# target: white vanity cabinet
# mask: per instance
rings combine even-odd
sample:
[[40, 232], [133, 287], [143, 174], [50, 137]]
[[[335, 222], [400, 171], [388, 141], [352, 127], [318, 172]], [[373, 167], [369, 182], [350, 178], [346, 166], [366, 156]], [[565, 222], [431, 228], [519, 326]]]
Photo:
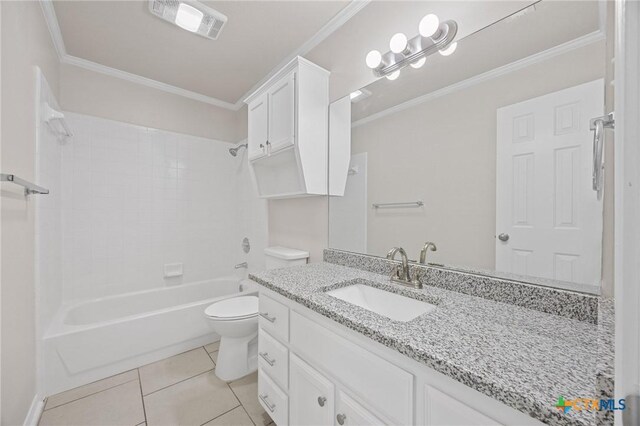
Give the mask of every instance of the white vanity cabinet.
[[301, 57], [297, 57], [279, 71], [245, 100], [248, 105], [248, 159], [259, 195], [264, 198], [284, 198], [308, 195], [327, 195], [328, 155], [328, 136], [329, 72]]
[[290, 424], [298, 426], [328, 425], [333, 423], [335, 400], [334, 396], [335, 388], [333, 383], [301, 359], [293, 354], [290, 359]]
[[395, 425], [455, 426], [538, 425], [542, 423], [532, 418], [384, 346], [270, 290], [260, 288], [259, 368], [258, 381], [260, 403], [278, 426], [323, 425], [352, 426]]

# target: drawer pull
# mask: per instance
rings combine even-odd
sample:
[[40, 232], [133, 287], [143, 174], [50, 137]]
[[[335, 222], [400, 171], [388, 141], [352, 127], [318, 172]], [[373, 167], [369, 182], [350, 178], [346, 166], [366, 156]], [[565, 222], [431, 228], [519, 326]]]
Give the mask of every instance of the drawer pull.
[[267, 320], [272, 323], [275, 322], [276, 318], [277, 317], [271, 317], [268, 312], [262, 313], [262, 311], [259, 315]]
[[346, 419], [346, 415], [344, 414], [338, 414], [336, 417], [337, 421], [339, 425], [344, 425], [344, 423]]
[[327, 400], [326, 397], [318, 397], [317, 401], [318, 401], [319, 406], [324, 407], [326, 400]]
[[268, 353], [266, 352], [260, 352], [259, 355], [271, 366], [273, 366], [277, 360], [269, 358]]
[[262, 401], [267, 407], [272, 414], [275, 410], [276, 406], [276, 404], [271, 404], [267, 401], [268, 395], [264, 394], [260, 394], [259, 397]]

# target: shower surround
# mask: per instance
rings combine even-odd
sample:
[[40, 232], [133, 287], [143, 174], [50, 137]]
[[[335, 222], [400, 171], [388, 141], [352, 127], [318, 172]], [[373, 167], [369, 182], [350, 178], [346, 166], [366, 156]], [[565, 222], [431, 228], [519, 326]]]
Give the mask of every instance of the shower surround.
[[[117, 297], [127, 305], [142, 300], [133, 293], [176, 287], [175, 306], [198, 302], [180, 297], [180, 286], [187, 292], [191, 283], [210, 282], [212, 290], [200, 299], [205, 300], [237, 292], [237, 286], [216, 287], [216, 282], [240, 281], [233, 264], [247, 261], [252, 270], [263, 270], [262, 249], [266, 246], [267, 228], [266, 203], [255, 196], [243, 151], [235, 158], [229, 154], [230, 143], [218, 141], [67, 112], [65, 116], [74, 134], [72, 139], [58, 146], [53, 160], [38, 159], [48, 172], [59, 163], [59, 190], [38, 209], [38, 223], [44, 238], [39, 238], [39, 265], [43, 265], [38, 281], [44, 315], [39, 321], [44, 344], [41, 353], [41, 364], [46, 372], [42, 387], [45, 395], [116, 373], [123, 368], [166, 357], [168, 353], [187, 349], [206, 338], [216, 338], [211, 331], [202, 329], [207, 336], [197, 336], [184, 332], [185, 340], [153, 338], [155, 344], [144, 353], [120, 354], [118, 359], [104, 360], [100, 366], [80, 371], [65, 364], [64, 353], [57, 345], [64, 340], [67, 345], [77, 325], [60, 328], [62, 314], [77, 306], [99, 299]], [[90, 324], [96, 331], [130, 319], [130, 315]], [[183, 275], [174, 277], [165, 277], [165, 264], [183, 264]], [[252, 250], [248, 255], [242, 251], [241, 242], [246, 235], [251, 240]], [[143, 302], [135, 315], [145, 315], [150, 313]], [[163, 320], [158, 320], [159, 329], [148, 331], [161, 337]], [[164, 306], [168, 318], [175, 318], [176, 311]], [[58, 230], [46, 237], [47, 231], [54, 221]], [[55, 200], [55, 215], [52, 215], [51, 200]], [[50, 277], [46, 271], [53, 271], [58, 275]], [[106, 347], [118, 342], [102, 342]]]

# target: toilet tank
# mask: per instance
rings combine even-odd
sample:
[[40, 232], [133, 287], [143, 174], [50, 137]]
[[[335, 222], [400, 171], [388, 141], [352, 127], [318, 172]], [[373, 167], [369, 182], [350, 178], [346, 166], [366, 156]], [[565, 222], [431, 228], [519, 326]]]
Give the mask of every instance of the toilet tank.
[[274, 269], [302, 265], [306, 264], [310, 254], [308, 252], [296, 249], [278, 246], [264, 248], [266, 269]]

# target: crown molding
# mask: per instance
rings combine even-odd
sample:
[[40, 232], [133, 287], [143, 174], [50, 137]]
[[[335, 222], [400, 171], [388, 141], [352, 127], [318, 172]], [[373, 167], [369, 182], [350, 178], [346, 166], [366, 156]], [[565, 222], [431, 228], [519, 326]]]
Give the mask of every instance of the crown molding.
[[237, 111], [236, 104], [231, 103], [215, 98], [164, 83], [135, 74], [130, 73], [87, 60], [66, 54], [61, 59], [61, 63], [72, 65], [92, 71], [138, 84], [149, 87], [180, 96], [230, 110]]
[[41, 0], [40, 3], [48, 29], [50, 33], [59, 61], [66, 55], [66, 49], [59, 25], [52, 0]]
[[53, 0], [40, 0], [41, 8], [60, 62], [89, 70], [173, 94], [233, 111], [239, 111], [244, 105], [244, 99], [255, 90], [276, 74], [278, 70], [290, 62], [296, 57], [307, 53], [319, 44], [348, 21], [367, 5], [372, 0], [353, 0], [340, 11], [313, 36], [291, 53], [248, 91], [244, 94], [234, 103], [225, 101], [138, 75], [107, 66], [68, 54], [64, 42], [53, 4]]
[[461, 90], [530, 66], [568, 52], [597, 42], [605, 39], [605, 32], [598, 30], [524, 58], [461, 81], [429, 93], [422, 95], [358, 120], [352, 123], [352, 128], [358, 127], [384, 117]]

